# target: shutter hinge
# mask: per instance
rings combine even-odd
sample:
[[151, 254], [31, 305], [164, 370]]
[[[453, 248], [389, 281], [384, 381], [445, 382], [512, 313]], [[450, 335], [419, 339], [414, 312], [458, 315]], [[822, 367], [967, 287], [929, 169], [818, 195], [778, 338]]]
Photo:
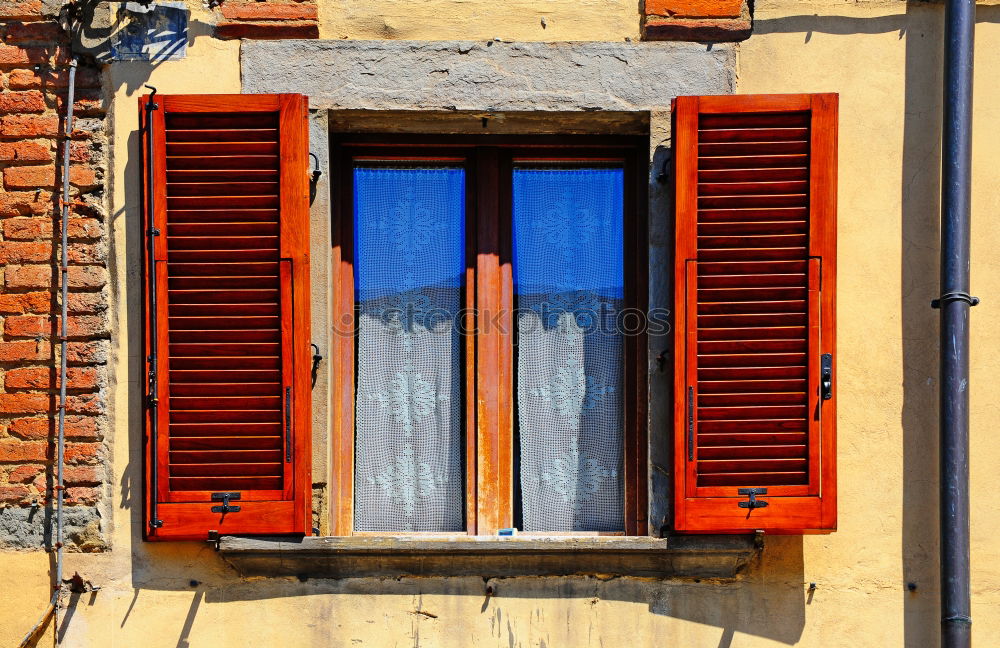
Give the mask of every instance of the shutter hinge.
[[694, 388], [689, 385], [687, 397], [687, 438], [688, 458], [689, 462], [694, 460]]
[[756, 495], [766, 495], [768, 488], [738, 488], [738, 494], [748, 496], [747, 501], [742, 501], [738, 503], [738, 507], [749, 509], [748, 513], [755, 509], [767, 507], [769, 502], [757, 499]]
[[286, 463], [291, 463], [292, 459], [292, 414], [291, 410], [292, 404], [291, 387], [286, 387], [285, 396], [285, 440], [286, 454], [285, 459]]
[[154, 529], [159, 528], [161, 528], [164, 524], [162, 520], [158, 519], [152, 519], [149, 523], [150, 527]]
[[224, 514], [232, 512], [240, 512], [241, 508], [240, 506], [230, 506], [230, 500], [241, 500], [241, 492], [221, 492], [219, 493], [212, 493], [211, 497], [212, 501], [221, 501], [223, 505], [210, 507], [213, 513], [220, 513]]

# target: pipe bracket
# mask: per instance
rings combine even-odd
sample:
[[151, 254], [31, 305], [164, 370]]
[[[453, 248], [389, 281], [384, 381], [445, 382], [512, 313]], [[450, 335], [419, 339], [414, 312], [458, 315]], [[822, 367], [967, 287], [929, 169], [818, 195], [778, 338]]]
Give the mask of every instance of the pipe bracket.
[[965, 292], [959, 291], [953, 291], [944, 294], [938, 299], [932, 300], [931, 305], [932, 309], [940, 309], [942, 305], [954, 301], [964, 301], [971, 307], [978, 305], [980, 302], [980, 298], [972, 296]]

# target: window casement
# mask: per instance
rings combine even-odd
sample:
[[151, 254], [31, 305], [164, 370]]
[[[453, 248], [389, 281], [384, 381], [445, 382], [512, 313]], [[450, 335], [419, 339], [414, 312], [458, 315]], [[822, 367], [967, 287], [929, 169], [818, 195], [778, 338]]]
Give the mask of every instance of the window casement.
[[308, 179], [307, 102], [302, 95], [148, 95], [140, 99], [144, 158], [144, 340], [146, 497], [144, 535], [149, 540], [202, 540], [214, 534], [306, 534], [311, 517], [310, 442]]
[[676, 244], [675, 252], [674, 529], [681, 532], [828, 532], [836, 528], [835, 344], [837, 94], [677, 97], [672, 109], [675, 158]]
[[[511, 527], [533, 535], [647, 535], [647, 331], [661, 322], [647, 311], [647, 228], [648, 138], [616, 136], [421, 136], [341, 135], [332, 148], [332, 298], [330, 341], [330, 523], [332, 535], [439, 534], [493, 535]], [[311, 515], [311, 430], [308, 131], [306, 97], [291, 95], [149, 95], [140, 100], [144, 178], [143, 244], [145, 539], [193, 540], [220, 535], [309, 534]], [[673, 509], [669, 526], [675, 533], [822, 533], [836, 529], [835, 351], [837, 95], [679, 97], [672, 103], [675, 227], [673, 282], [673, 392], [651, 396], [673, 400], [673, 430], [655, 430], [656, 443], [673, 441]]]
[[526, 533], [637, 535], [646, 533], [644, 332], [621, 330], [629, 308], [645, 313], [645, 222], [639, 169], [646, 170], [645, 143], [621, 138], [489, 137], [450, 138], [357, 136], [342, 139], [335, 147], [333, 392], [333, 535], [404, 533], [460, 533], [491, 535], [512, 526]]

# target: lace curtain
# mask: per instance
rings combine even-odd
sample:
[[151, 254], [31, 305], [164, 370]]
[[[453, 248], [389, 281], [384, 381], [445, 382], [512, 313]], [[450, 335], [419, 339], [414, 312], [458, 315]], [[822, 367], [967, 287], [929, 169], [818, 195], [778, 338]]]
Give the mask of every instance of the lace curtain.
[[623, 171], [619, 169], [546, 169], [520, 168], [513, 171], [513, 255], [517, 318], [516, 380], [522, 514], [524, 531], [617, 531], [624, 530], [622, 463], [623, 452], [622, 407], [623, 344], [614, 324], [623, 300]]
[[356, 300], [358, 305], [356, 431], [355, 528], [360, 531], [458, 531], [464, 528], [463, 501], [461, 346], [455, 319], [462, 305], [462, 279], [465, 267], [465, 178], [463, 169], [355, 168], [354, 173], [355, 264]]

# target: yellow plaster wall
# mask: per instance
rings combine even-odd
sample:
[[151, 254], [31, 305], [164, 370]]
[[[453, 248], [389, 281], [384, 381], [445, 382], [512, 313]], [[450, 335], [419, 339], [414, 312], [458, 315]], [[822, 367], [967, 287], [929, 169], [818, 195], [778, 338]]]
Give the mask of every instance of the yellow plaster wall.
[[639, 0], [382, 0], [320, 0], [320, 38], [333, 39], [478, 40], [564, 41], [585, 40], [619, 41], [639, 38]]
[[[57, 629], [65, 646], [222, 647], [374, 646], [528, 647], [663, 645], [685, 647], [933, 647], [937, 642], [936, 571], [936, 313], [927, 306], [937, 289], [937, 182], [939, 162], [941, 8], [913, 3], [760, 0], [755, 35], [739, 49], [739, 92], [841, 92], [839, 248], [840, 531], [828, 536], [769, 538], [763, 560], [738, 583], [683, 583], [627, 579], [517, 579], [495, 582], [496, 596], [486, 599], [482, 579], [430, 579], [318, 581], [283, 579], [240, 581], [206, 543], [146, 544], [139, 541], [139, 455], [126, 404], [140, 393], [134, 373], [137, 332], [128, 328], [126, 295], [135, 300], [137, 238], [136, 95], [147, 80], [165, 93], [239, 91], [238, 43], [213, 41], [199, 29], [184, 61], [155, 66], [116, 64], [108, 73], [114, 92], [113, 256], [118, 287], [114, 349], [116, 369], [112, 551], [101, 555], [67, 555], [67, 575], [77, 570], [103, 589], [77, 597], [40, 645], [48, 645]], [[973, 312], [972, 412], [974, 634], [976, 646], [992, 645], [1000, 630], [1000, 533], [995, 476], [1000, 454], [994, 431], [998, 340], [1000, 218], [996, 124], [1000, 124], [1000, 91], [994, 72], [1000, 63], [1000, 8], [979, 8], [975, 110], [973, 292], [985, 300]], [[482, 38], [486, 37], [619, 39], [635, 31], [635, 2], [427, 2], [443, 15], [422, 14], [412, 3], [358, 2], [323, 2], [324, 37]], [[0, 556], [0, 645], [14, 645], [45, 604], [49, 557], [41, 553], [6, 553]], [[401, 31], [379, 32], [377, 15], [407, 16]], [[532, 21], [544, 10], [554, 12], [545, 33], [533, 34]], [[490, 25], [502, 25], [511, 32], [494, 34]]]

